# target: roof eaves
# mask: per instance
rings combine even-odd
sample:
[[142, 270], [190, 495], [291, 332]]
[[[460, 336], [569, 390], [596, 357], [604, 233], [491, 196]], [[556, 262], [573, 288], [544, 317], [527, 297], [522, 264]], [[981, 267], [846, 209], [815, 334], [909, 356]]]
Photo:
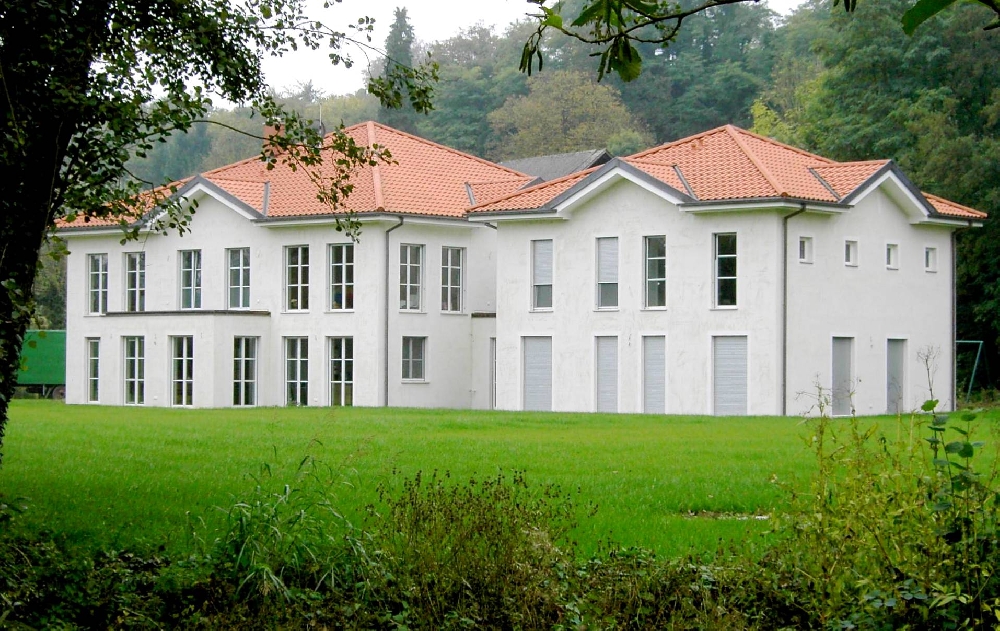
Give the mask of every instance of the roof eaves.
[[226, 203], [240, 209], [253, 216], [254, 220], [265, 216], [259, 211], [227, 191], [221, 186], [201, 175], [197, 175], [189, 180], [182, 188], [178, 189], [174, 195], [185, 196], [197, 186], [202, 186], [221, 199]]
[[894, 174], [904, 188], [921, 204], [930, 218], [954, 218], [939, 212], [917, 187], [907, 177], [893, 160], [888, 160], [886, 164], [854, 189], [851, 193], [844, 197], [841, 201], [852, 205], [872, 184], [888, 173]]
[[699, 200], [682, 203], [683, 208], [695, 208], [702, 209], [717, 206], [751, 205], [758, 206], [765, 204], [804, 205], [816, 208], [820, 207], [838, 210], [848, 209], [851, 205], [841, 202], [837, 202], [788, 196], [771, 196], [767, 197], [733, 198], [729, 199]]

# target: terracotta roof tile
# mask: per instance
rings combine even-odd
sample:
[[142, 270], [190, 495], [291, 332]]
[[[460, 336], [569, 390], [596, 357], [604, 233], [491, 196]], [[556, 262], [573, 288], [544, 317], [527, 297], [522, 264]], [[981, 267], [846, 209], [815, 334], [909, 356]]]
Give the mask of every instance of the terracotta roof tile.
[[949, 216], [973, 219], [985, 219], [988, 214], [950, 201], [940, 197], [926, 193], [923, 194], [939, 213]]
[[835, 190], [840, 198], [845, 197], [856, 189], [887, 164], [889, 160], [876, 160], [859, 162], [837, 163], [813, 167], [813, 171]]
[[469, 209], [469, 213], [480, 212], [535, 209], [544, 206], [598, 169], [598, 166], [590, 169], [539, 184], [526, 189], [521, 192], [516, 192], [487, 203], [480, 204]]

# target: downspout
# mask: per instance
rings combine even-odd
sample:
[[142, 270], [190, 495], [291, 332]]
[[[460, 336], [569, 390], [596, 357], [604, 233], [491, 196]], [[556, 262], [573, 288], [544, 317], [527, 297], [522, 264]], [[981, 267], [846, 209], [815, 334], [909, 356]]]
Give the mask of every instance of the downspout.
[[806, 212], [806, 203], [801, 201], [799, 210], [783, 217], [782, 244], [782, 334], [781, 365], [781, 416], [785, 416], [787, 412], [787, 348], [788, 328], [787, 323], [788, 309], [788, 222], [791, 218]]
[[[951, 234], [951, 335], [952, 363], [952, 374], [950, 391], [951, 399], [951, 410], [956, 410], [957, 348], [957, 239], [958, 234], [972, 228], [972, 221], [969, 219], [967, 227], [954, 230]], [[970, 380], [970, 392], [971, 390], [971, 378]]]
[[384, 234], [385, 270], [385, 276], [384, 293], [385, 297], [384, 324], [384, 393], [384, 406], [389, 407], [389, 339], [390, 335], [389, 326], [389, 312], [390, 296], [389, 292], [390, 284], [390, 233], [403, 225], [404, 221], [404, 216], [399, 216], [399, 222], [395, 225], [387, 229]]

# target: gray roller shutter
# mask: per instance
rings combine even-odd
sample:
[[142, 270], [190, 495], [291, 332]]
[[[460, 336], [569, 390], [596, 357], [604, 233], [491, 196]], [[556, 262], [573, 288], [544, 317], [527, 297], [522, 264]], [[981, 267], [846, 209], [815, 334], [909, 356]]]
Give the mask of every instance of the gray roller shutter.
[[538, 240], [532, 241], [533, 251], [533, 262], [534, 284], [539, 285], [550, 285], [553, 281], [553, 274], [552, 270], [553, 260], [553, 244], [552, 240]]
[[897, 414], [905, 411], [905, 372], [906, 340], [898, 339], [888, 339], [887, 344], [887, 414]]
[[665, 336], [645, 336], [643, 340], [643, 412], [654, 414], [665, 414]]
[[834, 337], [832, 345], [832, 415], [837, 416], [849, 416], [852, 411], [852, 404], [851, 400], [853, 385], [853, 371], [852, 367], [853, 355], [853, 338], [841, 337]]
[[597, 412], [618, 412], [618, 338], [609, 336], [605, 337], [596, 337], [596, 366]]
[[719, 415], [747, 415], [747, 336], [719, 336], [713, 338], [713, 358], [714, 414]]
[[523, 337], [524, 366], [523, 376], [524, 386], [523, 397], [525, 410], [548, 411], [552, 410], [552, 346], [551, 337]]

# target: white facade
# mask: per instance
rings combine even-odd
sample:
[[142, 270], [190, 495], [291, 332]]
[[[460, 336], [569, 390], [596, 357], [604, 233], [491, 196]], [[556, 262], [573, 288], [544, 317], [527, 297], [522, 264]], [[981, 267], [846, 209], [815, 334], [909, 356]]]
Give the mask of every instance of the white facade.
[[[121, 246], [116, 228], [68, 230], [67, 402], [222, 407], [237, 405], [338, 404], [590, 412], [777, 415], [817, 412], [817, 391], [839, 413], [875, 414], [919, 408], [932, 389], [944, 408], [953, 406], [953, 231], [972, 222], [933, 217], [892, 169], [840, 205], [783, 200], [699, 204], [614, 160], [544, 209], [440, 218], [382, 213], [364, 215], [360, 242], [351, 244], [328, 218], [261, 219], [205, 184], [184, 191], [199, 204], [188, 235], [150, 236]], [[353, 247], [353, 309], [335, 308], [344, 291], [334, 287], [334, 244]], [[249, 249], [249, 304], [231, 304], [230, 250]], [[127, 259], [144, 252], [144, 309], [129, 310]], [[308, 284], [296, 282], [290, 247], [300, 258], [308, 248]], [[200, 304], [192, 304], [191, 254], [200, 256]], [[95, 281], [91, 255], [107, 255], [106, 281]], [[90, 314], [96, 290], [107, 286], [107, 307]], [[308, 308], [295, 308], [289, 295], [308, 287]]]

